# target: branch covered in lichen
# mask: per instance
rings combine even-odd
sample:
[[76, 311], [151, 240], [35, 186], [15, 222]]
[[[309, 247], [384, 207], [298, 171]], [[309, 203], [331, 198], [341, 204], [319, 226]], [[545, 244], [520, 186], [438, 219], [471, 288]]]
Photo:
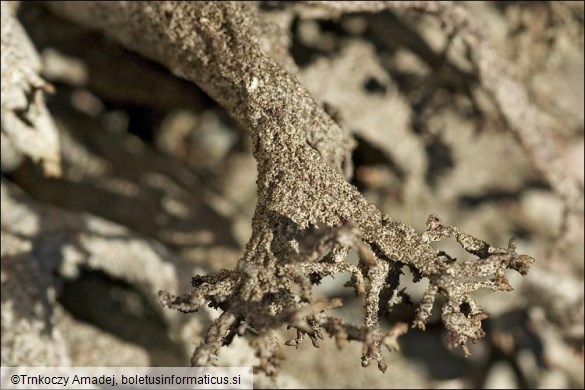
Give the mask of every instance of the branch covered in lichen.
[[[207, 303], [224, 312], [210, 327], [204, 341], [196, 350], [192, 360], [193, 365], [211, 364], [222, 345], [227, 344], [237, 334], [249, 338], [257, 348], [262, 367], [271, 376], [278, 367], [272, 332], [283, 325], [295, 328], [298, 336], [287, 345], [298, 345], [306, 334], [317, 347], [325, 330], [341, 347], [348, 339], [363, 342], [362, 365], [375, 361], [382, 372], [387, 368], [381, 348], [397, 349], [396, 338], [407, 330], [403, 324], [397, 324], [388, 333], [381, 330], [380, 313], [402, 299], [398, 284], [401, 267], [406, 265], [432, 282], [414, 323], [423, 328], [437, 294], [444, 294], [443, 320], [455, 344], [465, 349], [466, 340], [482, 337], [481, 320], [486, 318], [470, 296], [478, 289], [509, 290], [509, 285], [502, 273], [507, 267], [526, 273], [529, 258], [516, 255], [513, 243], [506, 249], [499, 249], [432, 219], [428, 231], [421, 235], [412, 228], [383, 214], [345, 180], [351, 173], [350, 153], [354, 143], [347, 131], [331, 119], [297, 80], [260, 49], [258, 23], [255, 7], [251, 3], [106, 2], [77, 4], [54, 3], [56, 10], [86, 25], [97, 27], [126, 46], [166, 65], [175, 73], [192, 80], [223, 106], [250, 133], [258, 166], [258, 203], [252, 223], [253, 232], [236, 270], [193, 278], [193, 292], [177, 297], [165, 292], [160, 294], [162, 305], [185, 312], [196, 311]], [[347, 324], [326, 312], [340, 305], [341, 301], [314, 301], [310, 288], [324, 277], [344, 272], [352, 273], [351, 285], [357, 293], [365, 295], [365, 323], [361, 325]], [[433, 248], [431, 242], [454, 234], [463, 248], [480, 259], [456, 262], [448, 255]], [[354, 267], [346, 258], [350, 246], [360, 254], [360, 264]]]

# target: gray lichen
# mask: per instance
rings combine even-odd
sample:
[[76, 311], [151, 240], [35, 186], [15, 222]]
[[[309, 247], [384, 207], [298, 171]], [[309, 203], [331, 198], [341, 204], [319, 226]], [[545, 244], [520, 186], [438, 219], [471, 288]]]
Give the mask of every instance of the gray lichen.
[[[245, 337], [257, 348], [261, 370], [271, 376], [278, 372], [279, 358], [273, 335], [275, 329], [286, 326], [296, 329], [298, 335], [286, 345], [297, 346], [307, 335], [316, 348], [326, 332], [340, 347], [353, 340], [363, 343], [362, 363], [365, 367], [375, 361], [382, 372], [387, 368], [381, 349], [398, 349], [396, 338], [407, 331], [407, 325], [398, 322], [388, 331], [383, 331], [380, 322], [381, 308], [393, 306], [403, 295], [398, 282], [402, 267], [407, 266], [420, 278], [426, 278], [431, 282], [413, 324], [423, 330], [438, 294], [444, 296], [442, 318], [453, 346], [460, 346], [467, 355], [467, 340], [475, 341], [484, 335], [481, 323], [487, 316], [473, 299], [472, 294], [479, 289], [511, 290], [503, 271], [510, 268], [525, 275], [533, 258], [517, 254], [513, 239], [507, 248], [498, 248], [444, 224], [436, 216], [430, 216], [424, 234], [382, 213], [346, 181], [352, 173], [350, 156], [354, 143], [348, 130], [336, 123], [317, 103], [299, 81], [276, 60], [267, 55], [270, 40], [261, 41], [259, 34], [265, 31], [254, 3], [203, 2], [98, 2], [80, 4], [52, 3], [54, 10], [85, 25], [99, 29], [125, 46], [165, 65], [174, 73], [194, 82], [225, 108], [250, 133], [258, 166], [258, 202], [252, 224], [252, 235], [235, 270], [193, 277], [193, 291], [179, 296], [166, 292], [159, 293], [162, 305], [184, 312], [193, 312], [207, 305], [222, 310], [223, 314], [209, 327], [203, 343], [195, 350], [191, 363], [198, 366], [213, 364], [222, 346], [230, 343], [235, 336]], [[361, 325], [347, 323], [327, 312], [342, 304], [341, 300], [322, 301], [313, 299], [311, 286], [324, 277], [343, 272], [352, 273], [350, 285], [364, 300], [365, 323]], [[430, 243], [454, 235], [458, 242], [473, 258], [455, 261], [451, 256], [434, 248]], [[360, 254], [360, 265], [349, 264], [346, 254], [351, 247]]]

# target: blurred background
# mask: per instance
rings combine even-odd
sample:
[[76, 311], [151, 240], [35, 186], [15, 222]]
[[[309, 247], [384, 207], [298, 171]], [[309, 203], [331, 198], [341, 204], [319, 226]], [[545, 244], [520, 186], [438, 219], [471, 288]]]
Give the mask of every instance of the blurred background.
[[[160, 307], [157, 291], [188, 292], [192, 275], [234, 268], [250, 235], [256, 196], [256, 167], [246, 130], [238, 127], [220, 106], [192, 84], [101, 35], [60, 18], [42, 3], [3, 4], [2, 54], [2, 366], [186, 366], [207, 325], [218, 315], [214, 310], [185, 315]], [[503, 248], [512, 236], [518, 237], [518, 250], [537, 259], [527, 277], [509, 273], [514, 292], [479, 294], [478, 301], [491, 316], [485, 321], [486, 337], [473, 346], [467, 360], [459, 350], [448, 350], [438, 312], [423, 332], [413, 329], [399, 340], [400, 352], [387, 354], [388, 372], [360, 366], [361, 345], [352, 343], [338, 351], [333, 340], [325, 340], [317, 351], [308, 341], [297, 348], [281, 346], [285, 361], [276, 382], [256, 377], [257, 387], [470, 388], [583, 388], [584, 293], [583, 214], [566, 225], [562, 200], [540, 175], [481, 84], [460, 40], [444, 31], [437, 17], [409, 11], [333, 15], [296, 4], [258, 3], [260, 15], [273, 22], [287, 44], [297, 77], [336, 121], [350, 129], [355, 138], [353, 185], [383, 212], [424, 232], [428, 214], [438, 214], [446, 223]], [[551, 134], [567, 174], [583, 186], [584, 130], [583, 2], [479, 2], [463, 4], [503, 58], [508, 61]], [[61, 175], [52, 175], [28, 157], [14, 137], [5, 97], [5, 11], [22, 25], [45, 85], [46, 113], [58, 135]], [[339, 315], [357, 324], [363, 320], [362, 305], [351, 289], [343, 288], [348, 278], [327, 279], [314, 289], [317, 295], [345, 298]], [[245, 341], [238, 339], [221, 353], [219, 365], [254, 365], [257, 360]], [[401, 281], [414, 304], [419, 302], [426, 285], [405, 274]], [[387, 324], [412, 321], [416, 306], [402, 305], [388, 315]], [[466, 257], [454, 241], [439, 248]], [[283, 343], [293, 332], [282, 329]]]

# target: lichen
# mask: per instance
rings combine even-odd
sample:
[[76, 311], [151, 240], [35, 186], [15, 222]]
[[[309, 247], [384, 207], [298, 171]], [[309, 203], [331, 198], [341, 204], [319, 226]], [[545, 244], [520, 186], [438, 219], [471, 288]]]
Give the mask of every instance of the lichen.
[[[270, 376], [278, 373], [279, 359], [273, 335], [274, 330], [287, 326], [296, 330], [296, 337], [285, 344], [296, 347], [307, 336], [316, 348], [327, 333], [341, 347], [348, 341], [363, 342], [362, 365], [367, 366], [375, 361], [381, 371], [387, 370], [382, 349], [398, 350], [397, 338], [407, 330], [407, 324], [395, 323], [389, 331], [382, 330], [380, 314], [407, 296], [398, 285], [402, 267], [409, 267], [419, 280], [426, 277], [430, 283], [412, 325], [424, 329], [438, 295], [443, 295], [442, 316], [452, 346], [460, 346], [468, 355], [467, 342], [483, 337], [482, 322], [487, 317], [471, 296], [478, 289], [505, 291], [512, 289], [503, 272], [510, 268], [525, 275], [533, 258], [517, 254], [514, 240], [505, 248], [498, 248], [441, 222], [436, 216], [431, 216], [423, 233], [384, 214], [368, 201], [347, 180], [352, 174], [351, 152], [355, 144], [349, 131], [331, 118], [297, 79], [276, 60], [270, 57], [258, 36], [264, 31], [254, 4], [223, 2], [202, 3], [170, 2], [98, 2], [81, 4], [57, 3], [51, 5], [55, 10], [86, 25], [103, 30], [109, 36], [141, 54], [164, 64], [174, 73], [194, 82], [225, 108], [250, 135], [258, 168], [258, 201], [252, 223], [252, 235], [236, 268], [193, 278], [191, 292], [180, 295], [160, 291], [160, 301], [164, 306], [188, 313], [209, 305], [222, 311], [221, 316], [211, 324], [203, 342], [194, 352], [191, 362], [195, 366], [213, 365], [222, 346], [230, 343], [235, 336], [246, 337], [257, 349], [261, 369]], [[353, 276], [348, 286], [364, 298], [364, 324], [349, 324], [329, 312], [343, 303], [340, 299], [318, 300], [312, 296], [312, 286], [325, 277], [349, 271]], [[469, 259], [456, 260], [448, 254], [434, 248], [430, 243], [453, 236], [470, 255]], [[350, 247], [361, 255], [357, 267], [347, 260]]]

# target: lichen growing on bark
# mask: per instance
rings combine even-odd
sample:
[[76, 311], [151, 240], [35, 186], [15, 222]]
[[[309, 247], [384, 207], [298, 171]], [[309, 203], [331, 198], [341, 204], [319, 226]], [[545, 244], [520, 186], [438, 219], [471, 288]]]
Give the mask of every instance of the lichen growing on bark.
[[[387, 368], [382, 349], [398, 349], [396, 338], [407, 331], [407, 326], [399, 321], [388, 332], [382, 329], [380, 316], [405, 297], [398, 284], [402, 267], [408, 267], [418, 280], [428, 278], [430, 285], [419, 306], [414, 325], [424, 329], [437, 295], [443, 295], [442, 319], [449, 334], [451, 345], [461, 347], [467, 355], [467, 341], [475, 341], [484, 335], [481, 322], [487, 317], [471, 295], [479, 289], [506, 291], [512, 289], [503, 271], [510, 269], [526, 274], [533, 258], [516, 253], [514, 240], [505, 248], [498, 248], [446, 224], [433, 214], [427, 222], [427, 230], [421, 233], [383, 213], [365, 199], [347, 180], [352, 174], [351, 152], [355, 144], [348, 129], [333, 120], [302, 85], [282, 59], [270, 57], [271, 51], [278, 53], [278, 42], [259, 36], [267, 30], [255, 4], [224, 2], [201, 3], [179, 2], [97, 2], [93, 3], [54, 3], [50, 6], [59, 13], [87, 26], [99, 29], [125, 46], [167, 66], [173, 73], [192, 81], [223, 106], [250, 135], [258, 168], [258, 201], [252, 224], [252, 235], [235, 269], [192, 278], [193, 291], [183, 294], [160, 292], [162, 305], [184, 312], [193, 312], [208, 305], [224, 312], [210, 325], [203, 342], [195, 351], [191, 363], [197, 366], [213, 364], [222, 346], [227, 345], [237, 336], [245, 337], [257, 348], [261, 370], [271, 376], [277, 373], [280, 362], [273, 334], [273, 330], [286, 326], [296, 329], [296, 337], [286, 343], [295, 347], [307, 336], [316, 348], [326, 334], [334, 338], [340, 348], [348, 341], [363, 342], [362, 365], [376, 363], [381, 372]], [[352, 274], [349, 286], [364, 297], [364, 324], [350, 324], [336, 317], [331, 311], [342, 304], [341, 299], [317, 300], [312, 297], [312, 286], [325, 277], [347, 272]], [[430, 243], [453, 236], [469, 255], [468, 259], [457, 259], [433, 247]], [[356, 250], [361, 257], [357, 267], [347, 260], [349, 248]]]

